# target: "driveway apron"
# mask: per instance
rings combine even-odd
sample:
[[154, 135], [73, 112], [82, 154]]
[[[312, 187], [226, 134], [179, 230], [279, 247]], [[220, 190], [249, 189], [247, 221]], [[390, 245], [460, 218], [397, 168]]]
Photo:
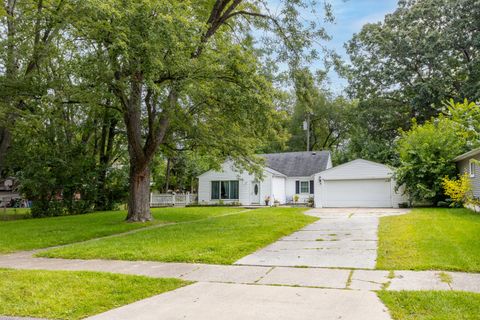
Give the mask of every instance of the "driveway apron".
[[276, 242], [258, 251], [239, 260], [234, 264], [243, 265], [272, 266], [303, 267], [317, 267], [374, 269], [376, 264], [378, 239], [377, 232], [380, 217], [406, 213], [409, 210], [395, 209], [385, 209], [344, 208], [340, 209], [311, 209], [306, 213], [321, 219], [292, 234], [282, 238]]

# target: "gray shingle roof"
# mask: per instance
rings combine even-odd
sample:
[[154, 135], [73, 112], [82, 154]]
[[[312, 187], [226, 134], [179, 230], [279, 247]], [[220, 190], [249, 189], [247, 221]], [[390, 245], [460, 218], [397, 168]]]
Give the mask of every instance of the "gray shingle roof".
[[266, 166], [272, 169], [291, 177], [310, 176], [325, 170], [326, 169], [330, 153], [329, 151], [311, 151], [307, 152], [291, 152], [281, 153], [265, 154], [259, 155], [266, 159]]

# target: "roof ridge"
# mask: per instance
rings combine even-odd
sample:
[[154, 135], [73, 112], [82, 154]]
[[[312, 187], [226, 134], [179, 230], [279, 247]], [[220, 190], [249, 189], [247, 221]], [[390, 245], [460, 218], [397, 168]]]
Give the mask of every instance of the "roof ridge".
[[286, 154], [303, 153], [331, 153], [331, 151], [329, 150], [313, 150], [309, 151], [294, 151], [282, 152], [268, 153], [256, 154], [259, 155], [269, 155]]

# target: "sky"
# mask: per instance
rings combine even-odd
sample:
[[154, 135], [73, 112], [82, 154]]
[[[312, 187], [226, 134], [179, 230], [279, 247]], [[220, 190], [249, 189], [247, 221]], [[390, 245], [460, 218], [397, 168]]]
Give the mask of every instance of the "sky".
[[[333, 39], [325, 43], [325, 46], [336, 51], [341, 56], [345, 59], [349, 59], [344, 48], [344, 43], [351, 39], [354, 33], [358, 33], [364, 24], [375, 22], [382, 21], [385, 15], [394, 11], [397, 6], [397, 0], [329, 0], [333, 7], [333, 13], [335, 17], [335, 23], [325, 25], [328, 32]], [[338, 76], [333, 70], [329, 75], [330, 81], [329, 88], [336, 93], [341, 93], [346, 86], [346, 81]], [[312, 69], [318, 68], [318, 65], [312, 65]]]

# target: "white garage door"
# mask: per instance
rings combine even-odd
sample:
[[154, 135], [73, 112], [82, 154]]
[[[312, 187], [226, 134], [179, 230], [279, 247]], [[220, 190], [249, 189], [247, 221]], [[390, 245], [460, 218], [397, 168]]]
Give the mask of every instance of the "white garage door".
[[334, 180], [324, 181], [324, 185], [322, 189], [323, 193], [323, 207], [391, 207], [391, 192], [390, 181], [386, 181], [385, 179], [364, 179], [362, 180]]

